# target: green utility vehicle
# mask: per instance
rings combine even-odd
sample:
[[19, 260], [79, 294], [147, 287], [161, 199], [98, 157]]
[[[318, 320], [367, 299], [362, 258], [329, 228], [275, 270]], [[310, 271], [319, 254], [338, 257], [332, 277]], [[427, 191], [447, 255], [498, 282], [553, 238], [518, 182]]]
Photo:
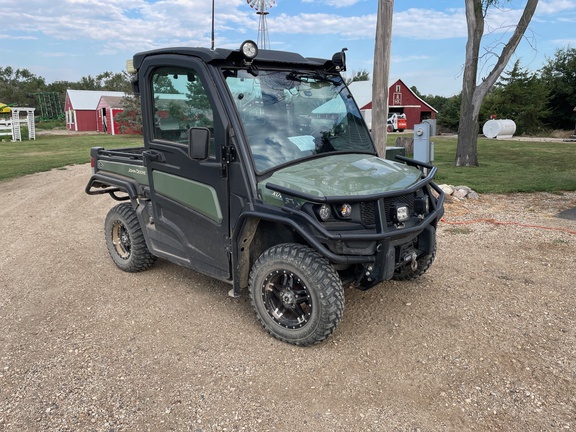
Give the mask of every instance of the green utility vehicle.
[[237, 297], [247, 288], [258, 319], [267, 331], [280, 340], [297, 345], [310, 345], [328, 338], [341, 320], [344, 308], [344, 284], [366, 289], [388, 279], [408, 280], [421, 276], [434, 261], [436, 250], [436, 226], [443, 213], [443, 193], [432, 181], [437, 168], [400, 156], [398, 163], [379, 158], [358, 108], [340, 74], [345, 68], [344, 50], [330, 59], [306, 58], [294, 53], [259, 49], [253, 41], [245, 41], [239, 50], [192, 48], [166, 48], [135, 54], [131, 68], [133, 87], [141, 102], [144, 147], [109, 150], [100, 147], [91, 149], [92, 175], [86, 188], [87, 194], [108, 194], [120, 203], [110, 210], [105, 221], [105, 239], [112, 259], [122, 271], [136, 272], [148, 269], [159, 257], [232, 284], [230, 295]]

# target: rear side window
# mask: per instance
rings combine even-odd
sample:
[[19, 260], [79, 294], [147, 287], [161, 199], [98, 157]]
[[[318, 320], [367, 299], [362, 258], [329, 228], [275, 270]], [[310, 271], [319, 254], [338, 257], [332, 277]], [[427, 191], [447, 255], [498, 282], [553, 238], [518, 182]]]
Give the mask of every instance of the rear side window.
[[187, 69], [176, 67], [162, 67], [155, 70], [152, 79], [152, 85], [154, 124], [154, 130], [153, 135], [154, 139], [186, 144], [188, 128], [196, 127], [204, 127], [210, 129], [213, 140], [214, 132], [214, 114], [205, 89], [197, 73], [192, 69]]

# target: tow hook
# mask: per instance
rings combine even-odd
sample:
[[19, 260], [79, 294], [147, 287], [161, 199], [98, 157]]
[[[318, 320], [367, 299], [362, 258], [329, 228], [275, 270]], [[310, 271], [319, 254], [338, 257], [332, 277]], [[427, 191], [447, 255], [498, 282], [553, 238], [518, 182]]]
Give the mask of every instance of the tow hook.
[[418, 267], [417, 257], [417, 253], [413, 251], [412, 253], [407, 254], [404, 256], [404, 260], [407, 264], [408, 261], [410, 261], [410, 266], [412, 271], [416, 271]]

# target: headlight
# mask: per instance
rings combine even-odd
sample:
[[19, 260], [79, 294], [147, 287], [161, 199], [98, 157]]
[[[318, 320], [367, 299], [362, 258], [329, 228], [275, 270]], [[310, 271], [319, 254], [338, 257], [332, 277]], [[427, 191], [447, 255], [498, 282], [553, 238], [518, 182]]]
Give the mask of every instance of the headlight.
[[351, 217], [352, 213], [352, 209], [351, 205], [347, 204], [342, 204], [339, 209], [339, 213], [341, 217], [346, 218], [347, 218]]
[[400, 223], [405, 221], [409, 219], [410, 217], [410, 212], [408, 207], [404, 205], [399, 205], [394, 207], [392, 216], [393, 216], [395, 224], [396, 223]]
[[318, 215], [321, 220], [325, 222], [326, 221], [331, 217], [331, 210], [330, 206], [326, 204], [323, 204], [319, 207], [318, 211]]

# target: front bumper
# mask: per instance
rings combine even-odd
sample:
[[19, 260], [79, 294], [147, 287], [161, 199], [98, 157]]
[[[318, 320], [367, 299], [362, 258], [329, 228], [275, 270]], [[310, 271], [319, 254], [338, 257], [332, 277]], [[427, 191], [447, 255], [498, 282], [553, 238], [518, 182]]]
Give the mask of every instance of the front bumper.
[[[436, 225], [443, 215], [444, 193], [432, 180], [436, 172], [435, 167], [405, 158], [400, 158], [405, 162], [429, 171], [422, 179], [409, 188], [398, 191], [386, 192], [371, 195], [322, 197], [314, 196], [269, 183], [265, 186], [285, 197], [285, 205], [272, 211], [269, 205], [261, 204], [265, 208], [259, 209], [257, 204], [254, 210], [258, 217], [291, 226], [294, 230], [331, 263], [341, 265], [362, 265], [362, 287], [369, 287], [392, 277], [396, 268], [406, 264], [408, 257], [420, 257], [432, 254], [435, 249]], [[321, 222], [313, 214], [304, 211], [298, 206], [290, 205], [296, 201], [304, 201], [316, 204], [331, 203], [368, 203], [373, 207], [372, 224], [369, 228], [359, 229], [338, 229]], [[402, 224], [392, 223], [390, 215], [391, 203], [400, 200], [405, 201], [416, 194], [429, 196], [430, 208], [428, 213], [420, 215], [412, 214], [409, 220]]]

